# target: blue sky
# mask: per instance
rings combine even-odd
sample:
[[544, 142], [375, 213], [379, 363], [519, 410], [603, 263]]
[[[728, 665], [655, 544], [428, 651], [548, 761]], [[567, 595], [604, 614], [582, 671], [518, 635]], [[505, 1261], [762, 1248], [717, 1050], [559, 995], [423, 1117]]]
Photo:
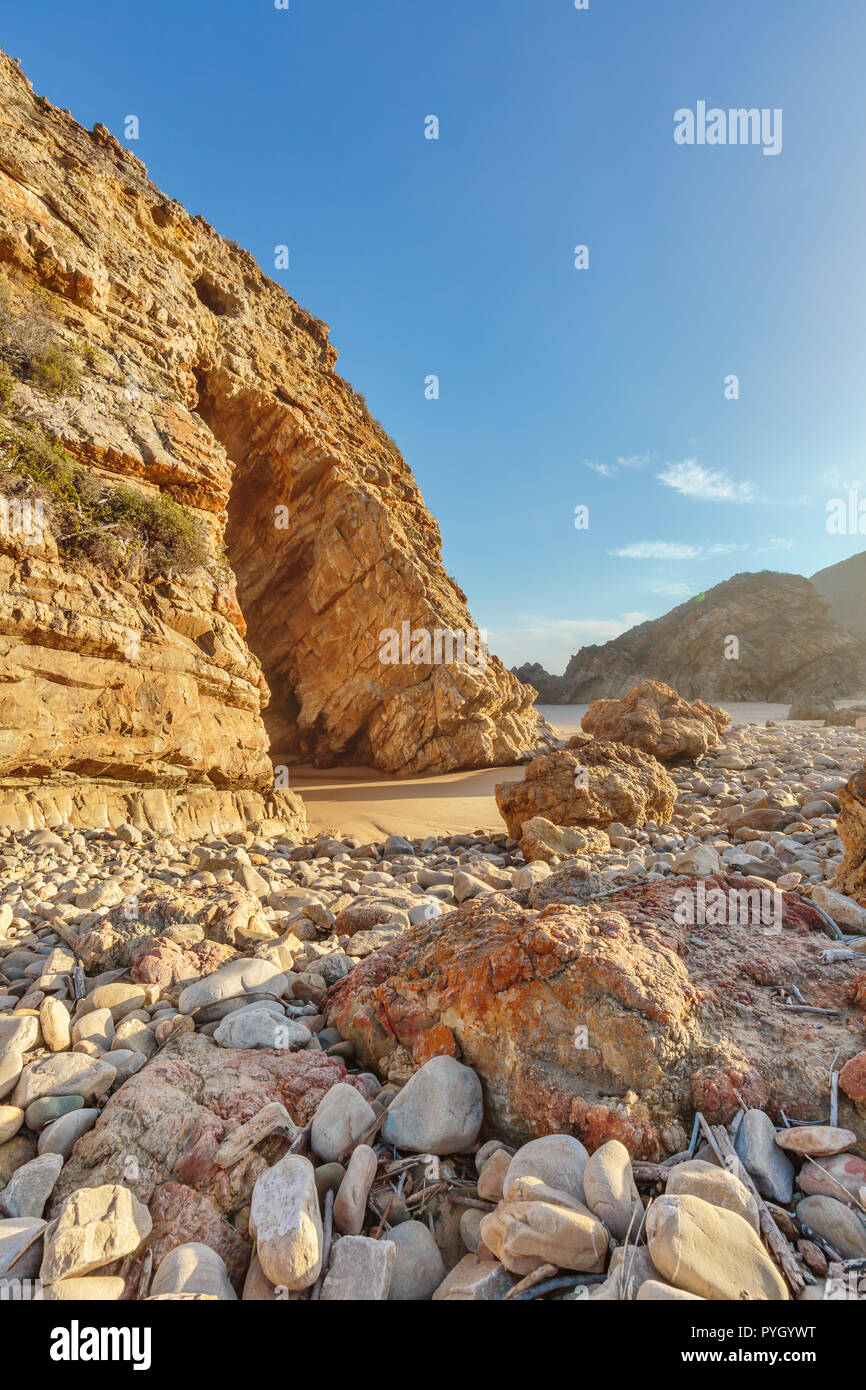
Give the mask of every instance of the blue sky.
[[[164, 190], [249, 249], [300, 303], [329, 323], [341, 370], [398, 442], [443, 530], [445, 565], [467, 592], [474, 617], [508, 664], [536, 658], [558, 672], [570, 654], [741, 570], [770, 568], [809, 573], [865, 548], [864, 536], [827, 534], [826, 503], [859, 485], [866, 500], [865, 103], [861, 100], [866, 27], [864, 0], [618, 0], [591, 0], [586, 12], [563, 0], [292, 0], [286, 12], [267, 0], [42, 1], [27, 6], [0, 0], [0, 41], [40, 91], [89, 127], [101, 120], [121, 138], [127, 114], [139, 116], [140, 140], [129, 143]], [[767, 157], [758, 146], [677, 146], [673, 113], [698, 105], [782, 109], [782, 153]], [[290, 246], [290, 269], [272, 271], [275, 245]], [[574, 247], [589, 246], [589, 269], [574, 269]], [[439, 141], [424, 139], [426, 116], [439, 117]], [[428, 374], [440, 377], [439, 400], [424, 398]], [[739, 400], [724, 398], [727, 375], [739, 376]], [[574, 529], [574, 508], [589, 507], [589, 528]]]

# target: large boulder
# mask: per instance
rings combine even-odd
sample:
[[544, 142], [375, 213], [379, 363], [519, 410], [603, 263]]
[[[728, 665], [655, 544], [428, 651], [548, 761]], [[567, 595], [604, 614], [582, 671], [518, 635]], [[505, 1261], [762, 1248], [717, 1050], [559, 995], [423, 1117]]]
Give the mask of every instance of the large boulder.
[[[354, 1043], [365, 1065], [401, 1079], [421, 1065], [429, 1038], [450, 1039], [453, 1053], [477, 1072], [484, 1087], [485, 1123], [491, 1131], [518, 1141], [555, 1132], [574, 1134], [591, 1151], [609, 1139], [620, 1139], [634, 1156], [649, 1158], [685, 1148], [695, 1108], [714, 1123], [729, 1123], [741, 1103], [807, 1119], [826, 1107], [827, 1056], [852, 1057], [862, 1046], [863, 1009], [852, 1002], [861, 961], [823, 965], [820, 954], [828, 944], [822, 919], [809, 902], [793, 894], [781, 895], [781, 920], [774, 926], [755, 925], [731, 912], [725, 925], [688, 925], [682, 893], [712, 904], [748, 890], [748, 881], [737, 876], [718, 876], [648, 884], [579, 905], [556, 903], [525, 909], [500, 893], [471, 900], [452, 914], [419, 925], [360, 961], [354, 971], [331, 988], [322, 1006], [331, 1024]], [[811, 1004], [840, 1011], [823, 1016], [820, 1032], [810, 1015], [779, 1007], [777, 990], [793, 979]], [[864, 1137], [866, 1125], [844, 1093], [840, 1098], [840, 1123]]]
[[621, 699], [594, 700], [581, 721], [582, 729], [595, 737], [629, 745], [660, 759], [699, 758], [718, 745], [721, 734], [730, 722], [730, 716], [721, 708], [699, 700], [690, 705], [672, 687], [653, 680], [646, 680], [639, 683]]
[[654, 757], [620, 743], [593, 740], [576, 749], [562, 749], [532, 760], [526, 767], [523, 782], [512, 781], [495, 785], [496, 803], [512, 837], [521, 837], [524, 822], [540, 816], [560, 827], [587, 826], [603, 829], [614, 822], [636, 827], [651, 819], [661, 823], [671, 819], [678, 791], [669, 774]]

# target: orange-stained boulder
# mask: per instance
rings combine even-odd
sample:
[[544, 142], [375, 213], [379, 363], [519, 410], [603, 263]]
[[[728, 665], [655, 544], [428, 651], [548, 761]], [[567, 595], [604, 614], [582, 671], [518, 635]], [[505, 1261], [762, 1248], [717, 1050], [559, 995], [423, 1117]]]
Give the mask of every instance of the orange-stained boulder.
[[[416, 927], [365, 959], [329, 991], [323, 1007], [331, 1024], [354, 1041], [364, 1064], [401, 1079], [418, 1066], [413, 1049], [434, 1028], [447, 1028], [484, 1085], [486, 1131], [518, 1140], [559, 1131], [573, 1134], [592, 1150], [608, 1139], [620, 1139], [634, 1155], [650, 1158], [684, 1147], [696, 1107], [713, 1123], [728, 1123], [741, 1103], [805, 1119], [826, 1108], [828, 1055], [849, 1056], [861, 1046], [863, 1015], [846, 1001], [859, 966], [842, 961], [829, 970], [819, 957], [827, 942], [816, 909], [795, 894], [784, 895], [781, 931], [748, 924], [683, 926], [678, 895], [684, 885], [698, 894], [698, 879], [636, 887], [585, 906], [552, 905], [526, 911], [501, 893], [472, 900], [456, 912]], [[781, 1008], [778, 991], [793, 978], [809, 1003], [841, 1010], [820, 1018]], [[866, 1138], [866, 1125], [842, 1094], [839, 1122]], [[717, 876], [700, 881], [706, 889], [738, 890], [747, 887], [744, 878]]]
[[845, 845], [845, 856], [839, 872], [829, 886], [835, 891], [847, 895], [866, 907], [866, 766], [855, 772], [846, 784], [837, 791], [840, 808], [840, 814], [837, 821], [837, 830]]
[[680, 757], [699, 758], [718, 745], [720, 735], [730, 722], [730, 716], [721, 708], [699, 700], [690, 705], [672, 687], [653, 680], [643, 680], [621, 699], [594, 700], [581, 721], [583, 730], [597, 738], [606, 739], [629, 745], [664, 760]]
[[558, 827], [581, 826], [604, 828], [615, 821], [628, 825], [642, 825], [651, 819], [661, 823], [668, 821], [673, 812], [678, 790], [671, 777], [655, 758], [622, 744], [593, 739], [576, 750], [562, 749], [535, 759], [527, 765], [523, 781], [497, 784], [494, 796], [511, 836], [520, 837], [524, 821], [541, 816]]

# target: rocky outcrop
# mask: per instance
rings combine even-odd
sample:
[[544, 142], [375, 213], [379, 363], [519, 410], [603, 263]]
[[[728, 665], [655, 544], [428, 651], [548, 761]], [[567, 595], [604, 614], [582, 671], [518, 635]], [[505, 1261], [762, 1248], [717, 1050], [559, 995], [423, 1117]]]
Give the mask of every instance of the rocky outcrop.
[[0, 824], [18, 830], [50, 828], [67, 823], [83, 829], [106, 829], [127, 823], [142, 831], [151, 830], [160, 835], [177, 835], [185, 839], [209, 834], [224, 835], [250, 830], [257, 835], [278, 830], [301, 837], [307, 830], [305, 811], [300, 797], [294, 792], [277, 788], [266, 795], [250, 790], [231, 791], [202, 784], [192, 785], [179, 792], [159, 787], [142, 788], [122, 781], [94, 780], [65, 776], [45, 785], [33, 780], [7, 779], [0, 783]]
[[[251, 256], [155, 188], [140, 161], [98, 124], [91, 133], [33, 92], [15, 63], [0, 55], [0, 473], [18, 509], [12, 524], [0, 526], [0, 777], [56, 780], [61, 773], [180, 791], [192, 786], [271, 792], [274, 762], [354, 760], [401, 774], [512, 763], [551, 739], [525, 687], [494, 656], [457, 660], [448, 639], [429, 650], [414, 634], [456, 633], [470, 644], [477, 634], [460, 588], [442, 569], [440, 532], [397, 448], [336, 368], [327, 329], [263, 274]], [[382, 660], [385, 630], [405, 631], [411, 640]]]
[[690, 705], [669, 686], [648, 680], [634, 687], [622, 700], [594, 700], [581, 722], [583, 730], [594, 737], [629, 745], [664, 761], [678, 758], [698, 759], [719, 745], [721, 735], [730, 722], [730, 715], [718, 707], [699, 700]]
[[811, 576], [811, 582], [818, 591], [831, 602], [827, 616], [834, 622], [858, 635], [866, 637], [866, 553], [862, 551], [834, 565], [824, 568]]
[[[837, 1009], [846, 996], [854, 1001], [861, 962], [841, 962], [828, 971], [819, 956], [828, 943], [819, 914], [808, 902], [793, 895], [782, 896], [782, 921], [768, 930], [728, 911], [725, 925], [683, 926], [682, 893], [699, 894], [697, 879], [641, 886], [578, 907], [551, 903], [551, 878], [531, 891], [550, 906], [524, 909], [500, 894], [474, 900], [446, 918], [423, 924], [365, 959], [330, 991], [325, 1004], [330, 1022], [355, 1043], [360, 1057], [384, 1076], [413, 1070], [429, 1036], [450, 1038], [484, 1083], [486, 1125], [517, 1140], [553, 1132], [571, 1132], [592, 1151], [609, 1139], [620, 1139], [634, 1155], [652, 1158], [684, 1149], [696, 1108], [712, 1123], [728, 1123], [741, 1103], [795, 1119], [826, 1113], [827, 1057], [839, 1050], [840, 1064], [862, 1049], [862, 1002], [823, 1016], [820, 1032], [810, 1016], [779, 1006], [777, 988], [794, 979], [809, 1004]], [[716, 876], [701, 880], [705, 894], [718, 889], [724, 902], [749, 885], [741, 878]], [[852, 1104], [842, 1100], [839, 1122], [863, 1137], [866, 1131]]]
[[552, 675], [545, 670], [541, 664], [528, 662], [519, 667], [512, 667], [512, 672], [521, 682], [535, 688], [539, 703], [568, 703], [564, 677]]
[[590, 740], [577, 750], [563, 749], [533, 760], [526, 768], [523, 781], [497, 784], [495, 790], [497, 806], [506, 823], [509, 835], [519, 838], [524, 821], [541, 816], [560, 827], [585, 826], [603, 829], [614, 821], [639, 827], [649, 820], [663, 823], [671, 818], [677, 794], [676, 784], [656, 759], [634, 748], [601, 740]]
[[839, 696], [859, 694], [866, 685], [866, 640], [832, 621], [830, 601], [802, 576], [764, 571], [739, 574], [673, 609], [663, 617], [640, 624], [606, 644], [585, 647], [570, 659], [563, 677], [546, 678], [542, 671], [531, 681], [551, 703], [581, 703], [601, 698], [619, 698], [637, 683], [647, 678], [671, 685], [687, 700], [789, 702], [804, 695]]
[[866, 907], [866, 766], [857, 771], [837, 793], [840, 807], [840, 814], [837, 821], [837, 831], [845, 846], [845, 857], [837, 875], [830, 885], [831, 889], [854, 899]]

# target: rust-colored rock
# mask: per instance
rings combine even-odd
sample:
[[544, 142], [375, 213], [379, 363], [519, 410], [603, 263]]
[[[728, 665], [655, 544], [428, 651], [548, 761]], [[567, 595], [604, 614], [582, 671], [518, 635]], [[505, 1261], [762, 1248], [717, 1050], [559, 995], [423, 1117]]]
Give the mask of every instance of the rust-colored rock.
[[562, 749], [532, 760], [526, 767], [523, 782], [498, 783], [495, 789], [497, 805], [511, 836], [520, 837], [524, 822], [535, 817], [542, 817], [560, 827], [587, 826], [603, 829], [614, 821], [639, 827], [651, 819], [661, 823], [667, 822], [672, 815], [677, 794], [676, 785], [665, 769], [655, 758], [629, 746], [593, 739], [578, 750]]
[[837, 793], [840, 807], [840, 814], [837, 821], [837, 830], [844, 843], [845, 855], [842, 865], [833, 881], [828, 885], [834, 890], [850, 897], [866, 907], [866, 767], [858, 770]]
[[860, 1116], [866, 1120], [866, 1051], [861, 1051], [845, 1063], [839, 1075], [839, 1085], [845, 1094], [849, 1096]]
[[507, 764], [552, 743], [552, 733], [533, 707], [533, 694], [492, 655], [485, 660], [380, 660], [385, 629], [478, 635], [461, 590], [441, 566], [441, 535], [399, 450], [351, 387], [337, 373], [327, 329], [262, 273], [252, 256], [155, 188], [138, 158], [99, 124], [90, 132], [34, 92], [17, 65], [0, 54], [0, 272], [16, 316], [38, 302], [53, 343], [80, 379], [48, 395], [22, 370], [0, 421], [3, 442], [16, 449], [27, 431], [62, 447], [87, 478], [109, 491], [121, 484], [141, 499], [169, 498], [187, 509], [200, 535], [183, 566], [129, 547], [111, 569], [93, 548], [73, 552], [48, 513], [38, 544], [0, 536], [1, 777], [56, 779], [64, 773], [181, 791], [185, 787], [272, 789], [272, 762], [360, 760], [397, 774]]
[[[858, 966], [842, 962], [830, 973], [819, 959], [826, 942], [821, 920], [807, 900], [785, 894], [782, 928], [778, 933], [755, 925], [689, 926], [678, 922], [681, 882], [645, 885], [583, 906], [550, 905], [542, 910], [524, 910], [499, 893], [471, 901], [453, 914], [416, 927], [368, 957], [329, 991], [324, 1006], [331, 1024], [355, 1042], [359, 1056], [385, 1076], [414, 1070], [413, 1048], [435, 1028], [447, 1027], [484, 1084], [486, 1125], [517, 1140], [553, 1132], [572, 1132], [591, 1149], [616, 1137], [635, 1155], [649, 1158], [684, 1147], [696, 1107], [713, 1123], [728, 1123], [741, 1103], [805, 1119], [826, 1107], [827, 1056], [851, 1054], [862, 1038], [863, 1016], [844, 1002]], [[842, 1010], [816, 1028], [812, 1017], [779, 1007], [779, 992], [792, 978], [811, 1003]], [[866, 1138], [866, 1126], [843, 1096], [841, 1123]], [[721, 876], [701, 880], [705, 889], [742, 890], [747, 880]], [[692, 933], [710, 944], [690, 945]]]
[[594, 700], [581, 721], [582, 729], [595, 737], [629, 745], [664, 760], [682, 757], [696, 760], [718, 745], [720, 736], [730, 722], [730, 716], [723, 710], [702, 700], [689, 704], [670, 686], [651, 680], [646, 680], [639, 683], [621, 699]]

